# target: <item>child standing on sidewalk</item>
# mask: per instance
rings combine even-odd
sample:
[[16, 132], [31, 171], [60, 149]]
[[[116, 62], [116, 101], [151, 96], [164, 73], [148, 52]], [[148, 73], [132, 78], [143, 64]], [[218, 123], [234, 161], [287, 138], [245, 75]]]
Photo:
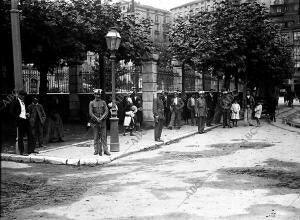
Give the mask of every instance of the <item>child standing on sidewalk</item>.
[[261, 101], [258, 101], [258, 102], [254, 110], [255, 112], [255, 116], [254, 116], [256, 120], [257, 124], [257, 127], [261, 126], [260, 125], [260, 120], [259, 120], [261, 116], [262, 110], [262, 105]]
[[240, 118], [239, 115], [240, 109], [240, 105], [238, 103], [237, 99], [235, 99], [231, 106], [231, 119], [233, 122], [233, 126], [237, 127], [237, 122]]

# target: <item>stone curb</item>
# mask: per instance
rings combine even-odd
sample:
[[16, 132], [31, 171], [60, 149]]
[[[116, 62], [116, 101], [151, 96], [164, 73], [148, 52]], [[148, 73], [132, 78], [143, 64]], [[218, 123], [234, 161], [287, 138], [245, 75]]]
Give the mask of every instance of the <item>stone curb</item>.
[[[4, 161], [11, 161], [29, 163], [45, 163], [57, 165], [66, 165], [79, 166], [83, 165], [87, 166], [104, 165], [116, 160], [119, 159], [126, 157], [130, 155], [142, 152], [155, 150], [160, 148], [165, 145], [169, 145], [178, 141], [182, 139], [190, 137], [195, 135], [199, 133], [196, 130], [195, 132], [191, 132], [181, 136], [161, 143], [153, 144], [144, 148], [125, 153], [122, 154], [117, 156], [103, 159], [100, 160], [95, 158], [89, 159], [79, 160], [81, 159], [68, 159], [55, 157], [45, 156], [33, 155], [25, 156], [13, 154], [4, 154], [6, 153], [1, 154], [1, 160]], [[220, 126], [221, 125], [217, 125], [206, 128], [205, 131], [209, 131]]]
[[289, 119], [289, 117], [285, 117], [287, 118], [283, 118], [283, 123], [288, 125], [292, 127], [300, 128], [300, 123], [295, 122]]

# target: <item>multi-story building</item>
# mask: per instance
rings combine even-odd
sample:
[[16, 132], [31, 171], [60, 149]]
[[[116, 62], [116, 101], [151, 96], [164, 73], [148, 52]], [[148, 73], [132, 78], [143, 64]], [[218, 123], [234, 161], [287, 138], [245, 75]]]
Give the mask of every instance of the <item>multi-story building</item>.
[[213, 5], [213, 1], [211, 0], [195, 0], [179, 6], [175, 7], [170, 10], [171, 11], [173, 20], [174, 20], [179, 17], [184, 17], [188, 15], [197, 11], [204, 11], [211, 10]]
[[270, 12], [273, 21], [281, 26], [281, 31], [284, 36], [286, 36], [290, 43], [291, 47], [293, 47], [294, 54], [295, 69], [295, 73], [294, 77], [285, 83], [288, 85], [299, 95], [300, 93], [300, 19], [299, 0], [273, 0], [270, 6]]
[[[197, 11], [209, 11], [213, 9], [214, 1], [212, 0], [195, 0], [173, 8], [171, 10], [173, 20], [174, 20], [178, 17], [184, 17], [188, 15]], [[256, 1], [260, 3], [265, 5], [268, 9], [269, 8], [272, 1], [275, 1], [273, 0], [242, 0], [242, 2], [245, 1]]]
[[[171, 22], [171, 14], [169, 11], [138, 3], [139, 2], [134, 2], [134, 13], [137, 20], [142, 19], [150, 19], [152, 22], [152, 27], [150, 32], [151, 38], [154, 42], [165, 43], [168, 41], [167, 35], [168, 33]], [[132, 1], [120, 1], [121, 12], [125, 14], [132, 13]]]

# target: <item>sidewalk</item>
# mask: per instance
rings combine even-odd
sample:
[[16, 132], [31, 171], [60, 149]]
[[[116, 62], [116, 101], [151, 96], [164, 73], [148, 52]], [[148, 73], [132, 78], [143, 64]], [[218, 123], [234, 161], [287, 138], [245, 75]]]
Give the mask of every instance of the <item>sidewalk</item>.
[[[197, 134], [197, 126], [184, 125], [179, 129], [170, 130], [164, 128], [162, 134], [162, 138], [165, 142], [154, 142], [154, 130], [152, 129], [135, 132], [133, 136], [125, 135], [127, 136], [119, 135], [120, 151], [118, 152], [111, 152], [110, 156], [102, 155], [104, 156], [94, 155], [93, 140], [89, 140], [61, 146], [42, 148], [44, 149], [37, 149], [40, 154], [30, 154], [29, 156], [25, 156], [13, 154], [1, 154], [1, 160], [13, 161], [31, 163], [29, 162], [40, 163], [60, 164], [80, 166], [81, 165], [97, 165], [110, 163], [112, 161], [138, 152], [156, 149], [164, 145], [170, 144], [184, 138]], [[204, 129], [207, 131], [219, 126], [217, 125]], [[109, 147], [110, 137], [108, 137], [107, 139]]]
[[[128, 134], [124, 136], [120, 134], [119, 138], [120, 148], [120, 152], [111, 152], [111, 156], [102, 155], [104, 156], [93, 155], [94, 151], [92, 138], [86, 132], [82, 131], [81, 138], [76, 138], [66, 143], [57, 143], [51, 144], [45, 148], [36, 149], [40, 154], [33, 154], [26, 156], [2, 153], [1, 156], [1, 160], [6, 160], [10, 161], [43, 163], [58, 164], [73, 165], [77, 166], [82, 165], [95, 165], [106, 164], [117, 159], [139, 152], [159, 148], [164, 145], [170, 144], [184, 138], [197, 134], [197, 126], [184, 125], [179, 129], [171, 130], [164, 128], [162, 134], [162, 138], [165, 142], [154, 142], [154, 130], [152, 129], [135, 132], [135, 136], [129, 136]], [[296, 123], [300, 120], [300, 105], [295, 105], [293, 108], [282, 105], [280, 105], [276, 123], [272, 121], [272, 125], [293, 132], [300, 133], [300, 129], [298, 128], [289, 126], [289, 122]], [[204, 129], [207, 131], [219, 126], [217, 125], [210, 127]], [[108, 137], [107, 139], [109, 147], [110, 136]], [[72, 134], [72, 127], [70, 127], [70, 131]], [[239, 123], [244, 124], [241, 120]]]
[[296, 132], [300, 132], [300, 103], [299, 101], [295, 101], [293, 107], [289, 107], [281, 102], [279, 102], [280, 106], [279, 107], [279, 114], [278, 114], [276, 123], [273, 123], [274, 126], [280, 127], [284, 129]]

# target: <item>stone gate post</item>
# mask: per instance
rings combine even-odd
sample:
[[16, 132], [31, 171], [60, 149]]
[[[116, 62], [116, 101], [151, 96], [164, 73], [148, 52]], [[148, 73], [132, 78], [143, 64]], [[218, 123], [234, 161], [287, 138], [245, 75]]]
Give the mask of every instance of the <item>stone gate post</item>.
[[144, 59], [144, 60], [142, 64], [142, 88], [143, 110], [143, 123], [145, 127], [153, 127], [154, 118], [153, 117], [153, 100], [157, 90], [157, 62], [159, 57], [157, 54], [153, 54]]
[[182, 91], [182, 63], [180, 62], [175, 58], [173, 58], [171, 62], [173, 67], [173, 73], [177, 75], [173, 80], [173, 84], [174, 90], [177, 90]]
[[69, 94], [70, 92], [69, 99], [69, 108], [70, 112], [69, 117], [70, 120], [79, 120], [80, 118], [80, 102], [78, 93], [82, 92], [81, 91], [81, 86], [82, 84], [80, 75], [81, 73], [82, 67], [81, 63], [73, 63], [69, 68]]

